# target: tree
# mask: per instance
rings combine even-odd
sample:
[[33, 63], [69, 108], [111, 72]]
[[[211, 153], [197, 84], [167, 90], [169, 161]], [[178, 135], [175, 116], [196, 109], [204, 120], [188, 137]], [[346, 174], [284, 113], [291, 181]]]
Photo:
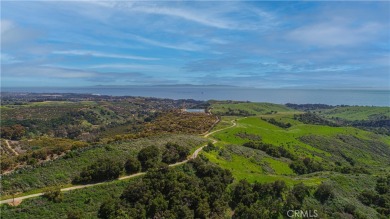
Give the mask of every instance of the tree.
[[74, 179], [74, 183], [93, 182], [102, 181], [106, 180], [110, 180], [118, 178], [123, 168], [123, 164], [121, 162], [105, 158], [107, 159], [100, 159], [98, 160], [93, 164], [89, 166], [82, 171], [79, 176]]
[[328, 200], [332, 198], [333, 196], [333, 190], [332, 186], [326, 183], [321, 183], [314, 194], [314, 195], [318, 201], [319, 200], [322, 204], [323, 203]]
[[158, 193], [149, 203], [149, 207], [147, 213], [147, 217], [150, 218], [156, 218], [157, 215], [163, 215], [163, 212], [167, 210], [168, 208], [168, 201], [164, 199], [163, 195], [160, 193]]
[[[127, 212], [130, 216], [137, 216], [134, 218], [217, 218], [221, 218], [228, 208], [227, 201], [229, 197], [226, 191], [228, 184], [232, 182], [231, 173], [217, 166], [208, 164], [198, 158], [196, 162], [192, 162], [186, 166], [191, 169], [188, 173], [177, 170], [173, 168], [168, 168], [166, 164], [160, 163], [166, 167], [154, 168], [148, 171], [142, 179], [131, 183], [123, 192], [120, 197], [121, 201], [120, 210]], [[105, 212], [117, 212], [118, 209], [111, 210], [107, 206], [102, 206], [101, 211], [102, 216], [105, 208], [110, 210]]]
[[[245, 180], [240, 180], [238, 184], [234, 187], [232, 195], [232, 203], [234, 207], [243, 202], [244, 199], [248, 198], [247, 196], [248, 194], [252, 194], [252, 186]], [[246, 204], [244, 200], [244, 204], [250, 205], [251, 203], [246, 202]]]
[[209, 218], [210, 211], [210, 207], [207, 201], [201, 201], [200, 203], [199, 201], [197, 208], [195, 210], [195, 217], [198, 218]]
[[163, 152], [162, 159], [163, 162], [169, 164], [184, 160], [185, 160], [188, 154], [189, 154], [189, 150], [186, 148], [177, 144], [173, 143], [167, 143], [165, 146], [165, 151]]
[[287, 189], [287, 185], [286, 185], [285, 181], [280, 180], [276, 180], [272, 185], [273, 191], [273, 195], [276, 197], [282, 197], [283, 192]]
[[386, 177], [384, 176], [377, 179], [376, 190], [379, 194], [383, 194], [388, 193], [390, 192], [390, 175], [389, 175]]
[[150, 192], [148, 192], [148, 188], [146, 184], [142, 181], [137, 181], [133, 183], [130, 186], [124, 190], [121, 196], [121, 199], [123, 199], [130, 203], [143, 202], [148, 199], [152, 197], [151, 196]]
[[149, 146], [145, 148], [144, 148], [139, 152], [137, 157], [141, 164], [143, 170], [146, 170], [153, 167], [156, 167], [159, 162], [160, 162], [161, 158], [160, 151], [158, 147], [156, 146]]
[[131, 174], [139, 172], [141, 168], [141, 164], [139, 160], [133, 157], [129, 157], [125, 164], [125, 169], [128, 174]]
[[104, 219], [124, 218], [129, 218], [127, 214], [122, 210], [119, 202], [111, 199], [104, 201], [103, 203], [100, 207], [98, 213], [98, 217]]
[[295, 173], [299, 174], [301, 174], [299, 175], [304, 174], [308, 172], [307, 169], [307, 168], [304, 163], [301, 159], [295, 161], [289, 165], [291, 169], [293, 169]]
[[291, 191], [292, 195], [294, 195], [297, 200], [301, 203], [303, 203], [304, 198], [310, 194], [309, 188], [302, 183], [301, 183], [294, 185], [294, 186]]

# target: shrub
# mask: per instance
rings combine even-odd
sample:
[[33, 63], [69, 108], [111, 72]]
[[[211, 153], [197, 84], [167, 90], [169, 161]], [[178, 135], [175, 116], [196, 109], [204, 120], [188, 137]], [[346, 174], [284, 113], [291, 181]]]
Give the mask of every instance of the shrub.
[[54, 187], [56, 188], [51, 188], [46, 191], [43, 196], [49, 200], [49, 201], [53, 201], [53, 202], [57, 203], [61, 202], [63, 198], [63, 193], [62, 195], [60, 188], [58, 187]]
[[4, 158], [2, 157], [1, 161], [0, 159], [0, 164], [1, 170], [2, 172], [13, 168], [15, 164], [15, 161], [11, 158]]
[[345, 212], [353, 215], [355, 213], [356, 207], [357, 206], [347, 203], [349, 204], [347, 204], [344, 206], [344, 210]]
[[119, 201], [112, 200], [108, 200], [104, 202], [103, 203], [100, 207], [99, 211], [98, 212], [98, 217], [103, 219], [118, 218], [125, 218], [127, 217], [122, 217], [120, 216], [125, 216], [127, 215], [122, 215], [122, 213], [120, 210], [120, 206], [118, 202]]
[[27, 163], [29, 165], [34, 165], [38, 163], [38, 160], [34, 158], [28, 158]]
[[294, 170], [295, 173], [300, 174], [305, 174], [320, 171], [324, 170], [324, 169], [321, 164], [321, 163], [315, 161], [307, 157], [306, 158], [297, 160], [290, 164], [290, 168]]
[[292, 160], [296, 160], [296, 159], [295, 155], [290, 152], [286, 149], [284, 147], [280, 146], [279, 147], [274, 145], [261, 142], [255, 142], [251, 141], [243, 144], [244, 147], [247, 147], [264, 151], [265, 152], [269, 155], [277, 158], [284, 157], [288, 158]]
[[375, 191], [363, 190], [365, 191], [362, 191], [358, 197], [359, 200], [364, 204], [368, 206], [374, 203], [377, 198], [378, 200], [378, 196]]
[[161, 157], [159, 148], [156, 146], [149, 146], [145, 148], [144, 148], [139, 152], [137, 157], [141, 164], [143, 170], [146, 170], [153, 167], [156, 167], [158, 163], [159, 163], [161, 159], [160, 157]]
[[290, 128], [292, 125], [289, 123], [285, 123], [277, 121], [273, 118], [272, 118], [268, 120], [264, 119], [263, 120], [268, 122], [276, 126], [283, 128]]
[[71, 211], [67, 213], [67, 219], [82, 219], [83, 217], [81, 212], [79, 211]]
[[291, 192], [297, 200], [301, 203], [303, 203], [304, 198], [310, 194], [309, 187], [308, 187], [302, 183], [301, 183], [294, 185], [294, 186], [291, 191]]
[[333, 196], [333, 189], [330, 185], [326, 183], [322, 183], [317, 189], [315, 193], [314, 194], [315, 198], [321, 202], [322, 203], [323, 203], [328, 200], [332, 198]]
[[189, 150], [186, 148], [177, 144], [172, 143], [168, 143], [165, 145], [165, 149], [162, 156], [162, 161], [165, 163], [169, 164], [185, 160], [188, 154], [189, 154]]
[[287, 189], [287, 187], [285, 181], [281, 180], [277, 180], [272, 184], [273, 194], [276, 197], [282, 197], [283, 192]]
[[303, 161], [302, 160], [298, 160], [296, 161], [295, 161], [289, 165], [292, 170], [294, 170], [294, 172], [301, 175], [302, 174], [304, 174], [308, 172], [307, 168]]
[[119, 177], [121, 171], [122, 171], [123, 167], [122, 163], [109, 159], [99, 159], [98, 161], [84, 169], [80, 174], [80, 176], [75, 178], [74, 182], [77, 183], [94, 182], [108, 180], [114, 179]]
[[377, 179], [377, 183], [374, 191], [365, 190], [359, 194], [358, 198], [362, 203], [375, 209], [377, 212], [386, 217], [390, 216], [390, 198], [389, 181], [389, 176], [385, 177], [381, 177]]
[[388, 193], [390, 192], [390, 175], [389, 175], [386, 177], [384, 176], [377, 179], [376, 190], [379, 194], [383, 194]]
[[139, 172], [141, 169], [141, 165], [140, 161], [133, 157], [131, 157], [126, 161], [125, 165], [125, 169], [128, 174], [131, 174]]
[[212, 142], [208, 142], [207, 146], [206, 147], [205, 146], [203, 150], [207, 152], [213, 151], [218, 149]]

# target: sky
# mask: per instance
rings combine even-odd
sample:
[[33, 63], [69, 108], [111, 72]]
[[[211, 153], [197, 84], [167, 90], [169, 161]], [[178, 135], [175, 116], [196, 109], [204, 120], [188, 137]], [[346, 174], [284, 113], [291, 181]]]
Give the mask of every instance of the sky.
[[390, 89], [390, 2], [324, 2], [320, 1], [298, 2], [285, 1], [281, 2], [269, 1], [157, 1], [85, 1], [1, 1], [1, 87], [61, 87], [107, 85], [159, 85], [182, 84], [207, 85], [211, 84], [266, 88], [336, 88], [359, 89]]

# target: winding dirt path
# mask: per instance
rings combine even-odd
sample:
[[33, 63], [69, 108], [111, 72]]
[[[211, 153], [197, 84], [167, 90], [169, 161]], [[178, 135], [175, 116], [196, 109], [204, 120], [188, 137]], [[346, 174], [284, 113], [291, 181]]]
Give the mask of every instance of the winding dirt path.
[[[5, 204], [7, 203], [12, 204], [21, 203], [22, 200], [35, 197], [41, 196], [45, 193], [37, 193], [35, 194], [34, 194], [3, 200], [0, 201], [0, 204]], [[186, 160], [172, 164], [168, 165], [171, 167], [177, 166], [186, 163], [191, 160], [196, 158], [198, 155], [207, 144], [206, 144], [195, 150], [193, 154], [189, 156]], [[105, 182], [94, 183], [90, 184], [80, 185], [70, 187], [61, 189], [61, 192], [64, 192], [79, 189], [95, 186], [105, 184], [110, 182], [105, 181]], [[235, 120], [231, 120], [232, 125], [231, 126], [216, 130], [203, 135], [205, 137], [207, 137], [214, 133], [228, 129], [233, 127], [237, 125], [236, 121]], [[146, 172], [141, 172], [134, 174], [120, 177], [116, 180], [123, 180], [140, 176], [146, 174]], [[214, 144], [219, 141], [212, 139], [212, 141]]]
[[11, 152], [12, 150], [12, 154], [13, 152], [15, 156], [18, 156], [20, 154], [12, 148], [9, 143], [9, 140], [5, 140], [6, 146]]

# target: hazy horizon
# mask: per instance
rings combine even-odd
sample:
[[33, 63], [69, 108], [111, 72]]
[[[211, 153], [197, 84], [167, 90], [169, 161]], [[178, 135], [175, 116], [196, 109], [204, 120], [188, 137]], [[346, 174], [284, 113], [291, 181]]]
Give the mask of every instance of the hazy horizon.
[[205, 84], [201, 85], [193, 84], [157, 84], [135, 85], [114, 85], [106, 84], [108, 85], [95, 84], [97, 85], [92, 85], [70, 86], [1, 86], [0, 88], [40, 88], [110, 88], [143, 87], [226, 87], [248, 89], [253, 89], [276, 90], [356, 90], [379, 91], [390, 91], [390, 87], [377, 88], [371, 87], [322, 87], [318, 88], [314, 87], [257, 87], [233, 85], [217, 84]]

